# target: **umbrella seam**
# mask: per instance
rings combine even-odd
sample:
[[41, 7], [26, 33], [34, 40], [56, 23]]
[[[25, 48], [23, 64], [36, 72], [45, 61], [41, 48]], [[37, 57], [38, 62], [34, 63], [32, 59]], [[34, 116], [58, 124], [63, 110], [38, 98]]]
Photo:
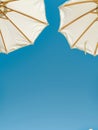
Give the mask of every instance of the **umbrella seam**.
[[6, 18], [10, 21], [15, 28], [25, 37], [28, 42], [32, 43], [32, 41], [20, 30], [19, 27], [18, 28], [14, 22], [13, 24], [13, 22], [6, 14], [2, 12]]
[[7, 51], [8, 53], [7, 49], [4, 38], [1, 30], [0, 29], [0, 33], [2, 40], [6, 53]]
[[98, 9], [98, 7], [96, 8], [95, 8], [89, 11], [75, 19], [70, 22], [62, 27], [60, 30], [60, 31], [64, 29], [78, 20], [88, 14], [92, 12], [97, 9]]
[[98, 18], [97, 18], [94, 20], [93, 21], [84, 31], [74, 43], [72, 46], [72, 49], [74, 47], [81, 38], [90, 28], [97, 20]]
[[96, 0], [95, 1], [93, 0], [91, 1], [87, 1], [75, 2], [63, 5], [65, 6], [63, 7], [71, 6], [79, 4], [81, 4], [93, 2], [97, 4], [98, 1]]
[[24, 13], [18, 11], [10, 8], [6, 6], [5, 5], [6, 8], [11, 10], [12, 11], [20, 14], [30, 18], [34, 20], [43, 24], [46, 24], [47, 26], [47, 23], [35, 18]]

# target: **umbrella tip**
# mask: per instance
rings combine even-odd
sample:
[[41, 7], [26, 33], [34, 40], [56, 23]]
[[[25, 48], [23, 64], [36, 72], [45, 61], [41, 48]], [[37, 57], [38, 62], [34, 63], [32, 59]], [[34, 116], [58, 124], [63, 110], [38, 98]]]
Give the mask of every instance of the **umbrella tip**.
[[61, 33], [61, 29], [57, 29], [59, 30], [57, 31]]
[[47, 26], [49, 26], [49, 23], [47, 21]]
[[61, 9], [62, 7], [62, 5], [58, 6], [58, 9]]

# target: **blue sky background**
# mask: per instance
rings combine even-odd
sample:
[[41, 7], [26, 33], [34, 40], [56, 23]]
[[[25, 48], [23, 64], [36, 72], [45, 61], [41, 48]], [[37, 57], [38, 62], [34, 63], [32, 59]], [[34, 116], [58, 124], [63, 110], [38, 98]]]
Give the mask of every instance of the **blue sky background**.
[[8, 55], [0, 54], [0, 130], [87, 130], [92, 127], [94, 130], [98, 130], [98, 57], [94, 57], [90, 55], [86, 55], [82, 52], [78, 50], [71, 50], [65, 38], [61, 34], [57, 32], [59, 25], [60, 20], [59, 17], [59, 13], [58, 6], [66, 0], [45, 0], [46, 7], [47, 11], [47, 17], [50, 24], [42, 33], [36, 41], [34, 46], [30, 46], [23, 48]]

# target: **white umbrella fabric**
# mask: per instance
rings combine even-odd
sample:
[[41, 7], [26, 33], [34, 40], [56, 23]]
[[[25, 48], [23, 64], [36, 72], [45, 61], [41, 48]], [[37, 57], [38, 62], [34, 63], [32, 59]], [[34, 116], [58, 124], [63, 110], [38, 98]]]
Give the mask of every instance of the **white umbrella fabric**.
[[68, 39], [69, 44], [71, 48], [77, 48], [84, 51], [86, 53], [88, 53], [95, 56], [96, 55], [98, 55], [98, 0], [69, 0], [71, 1], [66, 1], [64, 4], [59, 7], [61, 20], [59, 31], [60, 32]]
[[44, 0], [0, 0], [0, 52], [4, 53], [8, 53], [25, 46], [32, 44], [34, 44], [34, 42], [39, 35], [42, 31], [48, 24], [47, 19], [46, 21], [45, 7]]

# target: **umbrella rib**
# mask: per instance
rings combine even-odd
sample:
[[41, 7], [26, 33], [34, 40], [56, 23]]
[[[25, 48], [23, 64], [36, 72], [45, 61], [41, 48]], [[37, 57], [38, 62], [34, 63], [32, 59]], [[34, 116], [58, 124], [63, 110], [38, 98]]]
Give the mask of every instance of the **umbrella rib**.
[[64, 29], [70, 25], [78, 20], [83, 17], [97, 9], [98, 9], [98, 7], [95, 8], [87, 12], [75, 19], [70, 22], [62, 27], [60, 30], [60, 31]]
[[6, 53], [7, 51], [8, 53], [7, 49], [4, 38], [2, 33], [0, 29], [0, 33], [2, 40]]
[[6, 18], [0, 17], [0, 19], [6, 20]]
[[1, 4], [5, 5], [9, 3], [17, 1], [18, 0], [11, 0], [13, 1], [9, 0], [4, 2], [2, 0], [0, 3], [3, 3]]
[[11, 2], [19, 1], [17, 0], [9, 0], [4, 2], [6, 4], [7, 4]]
[[47, 25], [47, 23], [42, 21], [38, 19], [28, 15], [19, 11], [12, 9], [8, 7], [4, 6], [6, 8], [12, 11], [20, 14], [27, 17], [32, 19], [43, 24]]
[[28, 42], [32, 43], [32, 41], [24, 34], [14, 22], [3, 12], [2, 13], [9, 21], [9, 23], [10, 21], [12, 25], [25, 37]]
[[94, 55], [96, 55], [98, 48], [98, 43], [97, 43], [94, 53]]
[[74, 43], [72, 46], [72, 49], [77, 43], [83, 36], [91, 27], [98, 19], [97, 17], [91, 24], [87, 27], [79, 37]]
[[64, 7], [71, 6], [79, 4], [89, 3], [92, 2], [96, 3], [98, 1], [96, 0], [91, 0], [87, 1], [83, 1], [70, 3], [64, 5]]

